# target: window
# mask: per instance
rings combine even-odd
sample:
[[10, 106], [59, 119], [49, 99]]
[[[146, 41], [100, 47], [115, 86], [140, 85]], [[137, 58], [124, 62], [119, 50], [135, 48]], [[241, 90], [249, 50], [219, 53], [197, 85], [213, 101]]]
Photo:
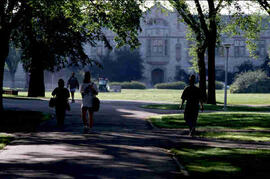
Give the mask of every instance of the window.
[[265, 57], [266, 56], [265, 47], [265, 41], [263, 40], [261, 40], [257, 42], [257, 50], [256, 54], [260, 57]]
[[176, 50], [175, 48], [176, 52], [176, 61], [180, 61], [181, 59], [181, 44], [176, 44], [176, 48], [175, 46]]
[[242, 57], [246, 56], [246, 55], [245, 51], [246, 53], [245, 42], [242, 40], [235, 40], [234, 45], [234, 56], [237, 57]]
[[147, 39], [146, 44], [146, 56], [149, 57], [151, 56], [151, 39]]
[[164, 40], [160, 39], [156, 39], [152, 40], [152, 55], [155, 56], [162, 56], [166, 53], [164, 53], [165, 51], [163, 50], [165, 50], [164, 46], [165, 48]]
[[102, 46], [98, 46], [97, 48], [96, 46], [96, 52], [97, 56], [102, 56]]
[[94, 56], [102, 56], [103, 54], [103, 47], [101, 46], [97, 46], [95, 47], [91, 47], [91, 55]]
[[223, 57], [225, 56], [225, 51], [223, 46], [220, 46], [216, 48], [216, 56]]

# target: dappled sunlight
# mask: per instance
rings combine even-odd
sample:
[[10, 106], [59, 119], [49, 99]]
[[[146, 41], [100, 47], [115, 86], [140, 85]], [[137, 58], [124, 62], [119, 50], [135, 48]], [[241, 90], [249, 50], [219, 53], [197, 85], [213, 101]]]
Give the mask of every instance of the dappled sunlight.
[[126, 113], [122, 115], [124, 117], [141, 119], [142, 118], [144, 119], [150, 116], [156, 115], [156, 113], [146, 112], [142, 110], [141, 111], [135, 110], [126, 109], [122, 108], [119, 108], [115, 110], [119, 112]]
[[[163, 137], [144, 130], [115, 132], [107, 131], [103, 129], [94, 133], [84, 134], [80, 134], [68, 132], [47, 132], [34, 133], [30, 135], [22, 134], [16, 143], [8, 146], [2, 153], [0, 162], [0, 166], [5, 172], [17, 177], [40, 176], [48, 177], [49, 176], [62, 176], [67, 178], [71, 177], [85, 177], [85, 173], [91, 172], [94, 176], [109, 178], [116, 174], [121, 178], [129, 175], [150, 177], [155, 173], [159, 173], [159, 175], [172, 175], [169, 170], [174, 164], [168, 156], [168, 154], [161, 148], [159, 142], [167, 138]], [[12, 174], [15, 168], [26, 172]], [[50, 170], [42, 170], [44, 165]], [[82, 171], [74, 175], [74, 170]], [[37, 172], [36, 174], [32, 173], [33, 167]], [[61, 169], [56, 169], [55, 166], [61, 166]], [[0, 172], [0, 176], [4, 174]]]

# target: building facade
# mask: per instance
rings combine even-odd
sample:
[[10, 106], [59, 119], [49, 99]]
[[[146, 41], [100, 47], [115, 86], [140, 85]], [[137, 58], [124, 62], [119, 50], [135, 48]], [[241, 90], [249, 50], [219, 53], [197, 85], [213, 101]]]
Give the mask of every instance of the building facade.
[[[180, 18], [177, 12], [172, 12], [164, 8], [165, 9], [161, 10], [162, 7], [153, 6], [149, 11], [145, 12], [145, 18], [141, 22], [142, 31], [139, 36], [139, 39], [141, 43], [140, 50], [141, 57], [143, 58], [144, 64], [143, 82], [144, 82], [150, 86], [157, 83], [174, 81], [177, 74], [182, 70], [189, 74], [193, 72], [190, 61], [192, 57], [189, 56], [189, 45], [192, 43], [186, 39], [186, 34], [187, 28], [184, 23], [179, 21]], [[267, 56], [267, 51], [270, 41], [270, 33], [268, 30], [261, 33], [261, 40], [258, 41], [258, 47], [257, 54], [259, 58], [255, 60], [251, 58], [245, 44], [245, 39], [240, 36], [235, 36], [230, 39], [231, 46], [229, 49], [229, 64], [228, 68], [229, 72], [235, 72], [238, 66], [245, 62], [251, 62], [254, 66], [260, 65]], [[224, 68], [226, 57], [226, 51], [224, 47], [221, 46], [216, 48], [216, 69], [222, 71]], [[87, 53], [92, 57], [96, 58], [107, 53], [108, 51], [101, 42], [95, 47], [86, 47]], [[113, 34], [106, 30], [106, 35], [113, 44]], [[207, 64], [207, 58], [205, 58], [206, 62]]]

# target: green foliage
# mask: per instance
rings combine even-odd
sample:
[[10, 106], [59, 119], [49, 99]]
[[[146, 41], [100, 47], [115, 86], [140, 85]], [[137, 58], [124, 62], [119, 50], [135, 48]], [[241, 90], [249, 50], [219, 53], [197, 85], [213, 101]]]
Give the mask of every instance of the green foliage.
[[[224, 83], [220, 81], [215, 81], [215, 87], [218, 91], [218, 89], [223, 89], [224, 87]], [[208, 89], [208, 82], [206, 82], [206, 89]], [[196, 86], [199, 86], [199, 83], [197, 83]]]
[[231, 37], [234, 36], [240, 35], [244, 37], [245, 39], [246, 46], [250, 53], [250, 56], [254, 58], [258, 58], [257, 53], [256, 55], [257, 47], [257, 41], [260, 37], [261, 33], [262, 30], [266, 30], [268, 25], [268, 18], [259, 14], [244, 15], [242, 12], [244, 10], [240, 8], [239, 11], [234, 14], [233, 13], [221, 32], [225, 33]]
[[119, 85], [123, 88], [121, 89], [146, 89], [146, 88], [145, 84], [137, 81], [133, 81], [129, 82], [110, 82], [109, 85]]
[[245, 61], [245, 62], [241, 64], [238, 66], [237, 65], [238, 72], [236, 73], [241, 73], [249, 71], [253, 71], [254, 70], [254, 66], [251, 61]]
[[242, 73], [236, 76], [234, 83], [231, 85], [230, 90], [231, 93], [269, 93], [270, 91], [270, 79], [264, 71], [258, 70], [256, 71], [250, 71]]
[[133, 81], [142, 79], [143, 61], [138, 50], [133, 50], [133, 51], [127, 48], [122, 48], [120, 49], [115, 51], [115, 57], [110, 54], [109, 54], [101, 58], [101, 63], [103, 67], [103, 69], [99, 69], [95, 67], [90, 67], [90, 71], [93, 71], [93, 74], [97, 77], [103, 77], [107, 78], [111, 81], [116, 81], [120, 82], [127, 81]]
[[189, 77], [188, 73], [185, 72], [185, 70], [181, 69], [179, 70], [178, 71], [175, 77], [176, 82], [177, 81], [183, 81], [187, 83], [188, 83], [189, 79]]
[[164, 83], [159, 83], [154, 86], [155, 88], [160, 89], [184, 89], [187, 85], [186, 83], [182, 81], [177, 81], [179, 82]]
[[223, 89], [224, 87], [224, 83], [219, 81], [217, 81], [215, 82], [216, 86], [216, 89]]
[[123, 0], [101, 1], [92, 1], [76, 0], [66, 1], [62, 0], [58, 1], [31, 0], [31, 1], [22, 3], [22, 14], [19, 19], [20, 23], [12, 32], [12, 37], [16, 42], [17, 46], [21, 46], [23, 50], [24, 67], [29, 70], [35, 57], [32, 56], [39, 56], [39, 64], [45, 69], [53, 71], [60, 69], [70, 64], [83, 65], [90, 64], [98, 64], [94, 59], [90, 59], [84, 51], [85, 43], [95, 47], [97, 41], [103, 41], [106, 47], [112, 49], [110, 42], [104, 34], [104, 28], [115, 33], [115, 38], [116, 46], [120, 47], [127, 44], [132, 48], [138, 47], [140, 44], [137, 37], [140, 30], [140, 19], [142, 15], [142, 11], [139, 7], [141, 1], [132, 0], [128, 1]]
[[0, 150], [3, 148], [14, 139], [14, 137], [10, 135], [4, 134], [0, 134]]

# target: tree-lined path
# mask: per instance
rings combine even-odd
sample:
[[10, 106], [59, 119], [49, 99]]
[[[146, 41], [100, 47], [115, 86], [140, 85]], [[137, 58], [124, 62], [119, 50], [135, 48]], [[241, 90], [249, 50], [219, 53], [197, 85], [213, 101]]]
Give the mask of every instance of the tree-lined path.
[[[156, 114], [148, 110], [140, 108], [141, 103], [131, 102], [120, 102], [106, 101], [102, 103], [101, 110], [95, 116], [94, 131], [87, 134], [82, 134], [82, 123], [80, 117], [80, 103], [71, 104], [72, 111], [68, 112], [64, 129], [60, 132], [55, 126], [57, 122], [53, 119], [42, 124], [36, 132], [28, 134], [17, 134], [17, 139], [0, 152], [0, 178], [4, 177], [19, 178], [175, 178], [179, 177], [179, 169], [175, 162], [167, 152], [165, 148], [170, 145], [168, 139], [154, 132], [148, 122], [144, 120], [147, 117]], [[36, 100], [20, 100], [4, 99], [4, 107], [8, 109], [27, 110], [35, 110], [53, 113], [53, 110], [48, 108], [48, 102]], [[165, 111], [155, 111], [158, 113]]]

